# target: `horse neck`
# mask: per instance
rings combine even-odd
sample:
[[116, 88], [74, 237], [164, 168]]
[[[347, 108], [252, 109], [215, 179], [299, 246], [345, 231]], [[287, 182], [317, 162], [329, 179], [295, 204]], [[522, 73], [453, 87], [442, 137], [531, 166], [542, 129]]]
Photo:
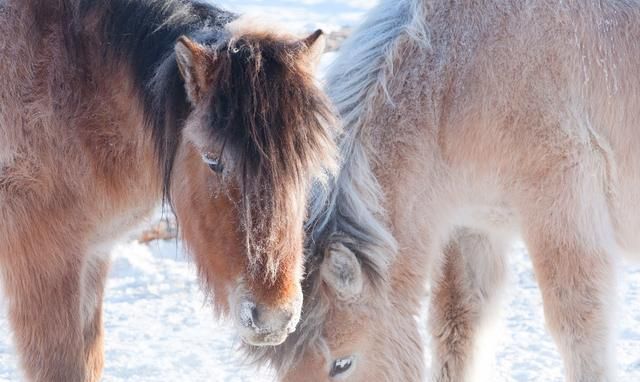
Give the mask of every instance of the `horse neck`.
[[[328, 77], [328, 93], [335, 103], [345, 125], [340, 145], [343, 162], [333, 190], [317, 200], [311, 216], [318, 216], [317, 210], [325, 208], [324, 220], [311, 220], [317, 227], [315, 238], [322, 243], [322, 230], [339, 233], [336, 240], [352, 240], [357, 244], [347, 243], [348, 248], [360, 247], [354, 251], [363, 264], [371, 263], [384, 282], [395, 284], [405, 271], [402, 263], [407, 261], [396, 257], [397, 245], [393, 236], [393, 189], [399, 186], [393, 182], [404, 177], [406, 153], [399, 148], [419, 144], [411, 140], [428, 116], [424, 102], [434, 102], [425, 98], [425, 59], [431, 51], [431, 32], [425, 16], [424, 2], [416, 0], [384, 1], [343, 47]], [[418, 150], [429, 150], [423, 146]]]
[[314, 243], [327, 243], [335, 240], [342, 241], [355, 252], [363, 264], [369, 264], [374, 272], [384, 276], [396, 250], [395, 240], [389, 231], [383, 191], [375, 172], [378, 155], [384, 142], [371, 138], [378, 136], [382, 126], [371, 122], [376, 113], [372, 108], [383, 104], [386, 100], [393, 73], [393, 62], [399, 54], [400, 45], [408, 38], [418, 41], [424, 41], [426, 32], [416, 20], [420, 19], [422, 2], [418, 0], [384, 1], [370, 13], [368, 18], [343, 47], [328, 76], [327, 91], [337, 108], [345, 127], [340, 143], [342, 167], [330, 190], [321, 190], [315, 193], [310, 215], [311, 238]]
[[179, 73], [173, 52], [177, 39], [182, 35], [191, 35], [221, 27], [236, 16], [203, 3], [178, 0], [146, 1], [114, 0], [107, 2], [95, 2], [88, 0], [76, 0], [80, 3], [75, 19], [87, 25], [77, 25], [81, 38], [91, 40], [90, 49], [97, 49], [88, 59], [100, 66], [103, 57], [126, 69], [140, 101], [144, 119], [143, 125], [151, 139], [163, 180], [164, 196], [169, 196], [168, 190], [173, 164], [180, 138], [180, 131], [189, 111], [189, 106], [184, 85]]

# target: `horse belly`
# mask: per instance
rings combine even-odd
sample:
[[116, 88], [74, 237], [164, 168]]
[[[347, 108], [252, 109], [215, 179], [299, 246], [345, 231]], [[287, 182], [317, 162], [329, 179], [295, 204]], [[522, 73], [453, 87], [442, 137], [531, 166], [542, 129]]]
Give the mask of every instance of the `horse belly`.
[[[604, 149], [600, 150], [606, 158], [609, 186], [609, 203], [611, 216], [613, 221], [617, 244], [623, 252], [640, 254], [640, 192], [640, 139], [640, 131], [635, 121], [640, 119], [640, 98], [625, 94], [626, 103], [622, 105], [616, 105], [615, 114], [621, 117], [614, 119], [601, 117], [595, 119], [599, 127], [597, 140]], [[640, 260], [639, 255], [634, 256]]]

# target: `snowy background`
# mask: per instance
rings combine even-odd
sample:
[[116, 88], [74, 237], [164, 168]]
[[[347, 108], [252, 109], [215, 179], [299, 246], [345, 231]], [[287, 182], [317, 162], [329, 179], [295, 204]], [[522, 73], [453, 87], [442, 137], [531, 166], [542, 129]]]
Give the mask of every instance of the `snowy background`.
[[[212, 381], [216, 382], [273, 381], [273, 374], [267, 369], [257, 370], [246, 365], [237, 349], [239, 340], [227, 324], [216, 322], [199, 289], [193, 266], [175, 241], [157, 241], [147, 245], [132, 241], [114, 248], [113, 263], [107, 288], [105, 306], [106, 353], [105, 382]], [[505, 301], [502, 327], [497, 337], [497, 355], [495, 359], [495, 381], [530, 381], [551, 382], [562, 381], [562, 366], [557, 352], [544, 328], [541, 300], [526, 252], [521, 246], [515, 246], [510, 258], [511, 284]], [[294, 31], [309, 32], [318, 27], [330, 32], [359, 23], [366, 11], [375, 5], [376, 1], [358, 0], [218, 0], [217, 4], [239, 12], [247, 12], [281, 22]], [[620, 285], [620, 309], [616, 316], [620, 337], [617, 343], [618, 381], [640, 381], [640, 266], [624, 264]], [[0, 298], [0, 381], [22, 381], [5, 313]], [[332, 54], [325, 56], [323, 68], [331, 61]]]

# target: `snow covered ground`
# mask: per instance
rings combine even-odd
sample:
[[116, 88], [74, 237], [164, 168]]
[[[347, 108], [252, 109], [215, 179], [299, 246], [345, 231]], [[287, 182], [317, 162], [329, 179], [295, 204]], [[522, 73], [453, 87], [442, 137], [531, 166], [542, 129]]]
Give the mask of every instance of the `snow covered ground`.
[[[156, 242], [148, 246], [133, 241], [119, 246], [113, 251], [113, 264], [107, 289], [105, 303], [106, 355], [105, 382], [155, 382], [174, 381], [197, 382], [203, 381], [226, 382], [254, 381], [261, 382], [274, 380], [270, 370], [257, 370], [246, 365], [237, 349], [238, 339], [228, 325], [214, 321], [212, 311], [199, 290], [194, 268], [176, 242]], [[559, 356], [544, 327], [541, 300], [526, 252], [521, 246], [516, 246], [510, 258], [511, 284], [504, 304], [503, 327], [497, 336], [497, 355], [495, 359], [495, 382], [530, 381], [553, 382], [562, 380], [562, 368]], [[261, 15], [282, 21], [292, 30], [309, 31], [320, 26], [328, 31], [356, 23], [365, 11], [373, 6], [376, 1], [358, 0], [222, 0], [216, 2], [229, 9]], [[616, 320], [620, 334], [617, 347], [619, 381], [640, 381], [640, 266], [628, 266], [621, 272], [620, 307]], [[21, 380], [5, 313], [0, 298], [0, 382]]]
[[[104, 382], [162, 382], [166, 381], [263, 382], [272, 381], [273, 377], [269, 370], [257, 370], [246, 365], [237, 349], [238, 339], [231, 328], [224, 324], [216, 322], [199, 289], [194, 269], [175, 242], [155, 242], [149, 246], [131, 242], [118, 246], [113, 252], [113, 263], [105, 301], [106, 357]], [[510, 257], [512, 280], [505, 303], [503, 326], [497, 337], [498, 341], [494, 381], [503, 382], [551, 382], [562, 381], [562, 367], [556, 350], [544, 328], [540, 294], [535, 283], [530, 263], [523, 248], [517, 245]], [[622, 302], [616, 322], [621, 330], [617, 345], [619, 381], [640, 381], [640, 267], [634, 266], [623, 272], [626, 285], [620, 293]], [[4, 311], [0, 316], [0, 381], [21, 381]]]

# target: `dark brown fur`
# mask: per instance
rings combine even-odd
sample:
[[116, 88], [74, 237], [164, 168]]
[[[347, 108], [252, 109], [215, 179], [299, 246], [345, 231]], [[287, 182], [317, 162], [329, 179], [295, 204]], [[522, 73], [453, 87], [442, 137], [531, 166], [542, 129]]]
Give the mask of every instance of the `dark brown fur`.
[[[288, 233], [294, 230], [302, 230], [302, 226], [293, 226], [287, 211], [293, 201], [288, 198], [292, 193], [272, 193], [278, 187], [290, 187], [294, 194], [301, 195], [306, 189], [307, 170], [315, 166], [319, 158], [309, 154], [322, 152], [331, 138], [325, 127], [331, 120], [331, 114], [323, 95], [307, 91], [314, 80], [310, 72], [298, 62], [306, 47], [296, 41], [287, 42], [268, 34], [245, 35], [218, 47], [209, 75], [213, 92], [208, 100], [211, 112], [208, 117], [212, 133], [221, 137], [223, 147], [234, 159], [242, 195], [243, 225], [247, 234], [247, 245], [258, 268], [277, 267], [278, 259], [268, 258], [267, 253], [278, 253], [285, 254], [293, 249], [300, 252], [302, 243], [294, 243]], [[298, 126], [308, 126], [309, 131], [321, 132], [324, 134], [302, 134]]]

